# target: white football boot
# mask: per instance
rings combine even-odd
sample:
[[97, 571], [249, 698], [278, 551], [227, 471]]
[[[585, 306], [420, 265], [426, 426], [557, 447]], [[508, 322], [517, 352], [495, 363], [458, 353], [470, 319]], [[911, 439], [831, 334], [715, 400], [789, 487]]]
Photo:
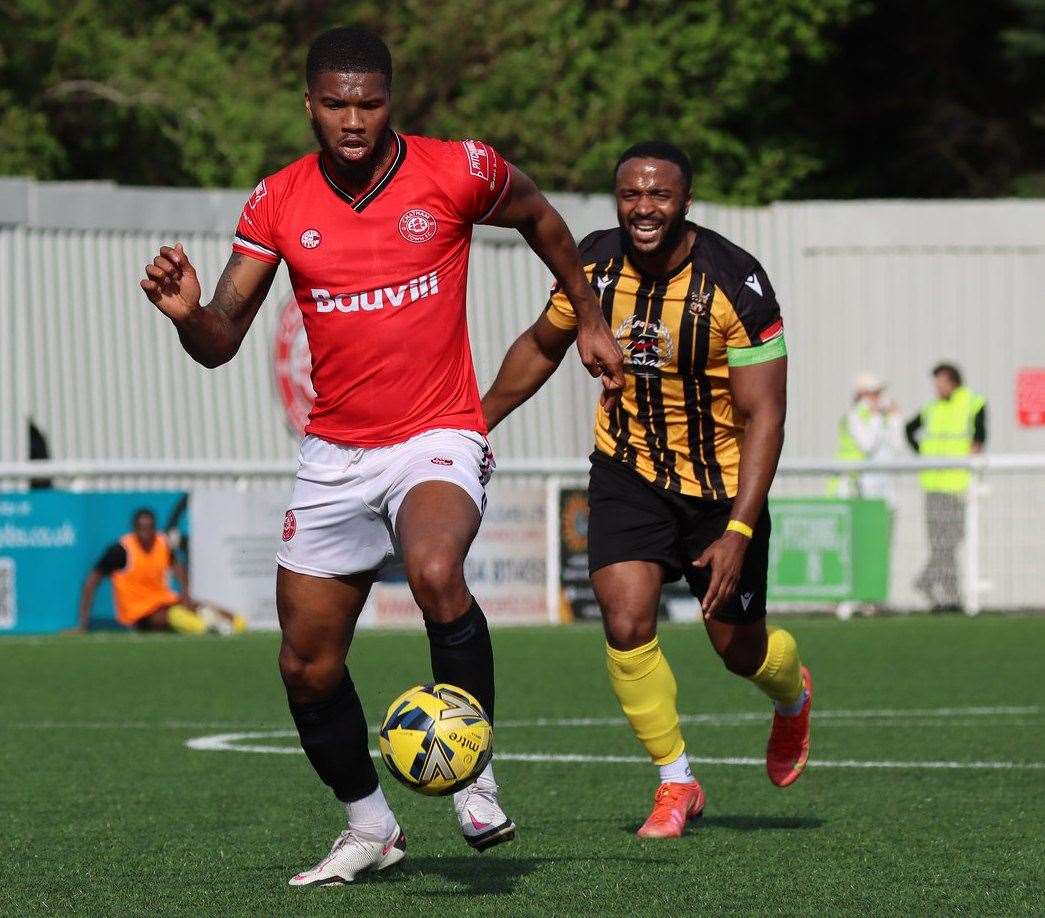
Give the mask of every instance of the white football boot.
[[498, 786], [493, 777], [491, 768], [487, 767], [475, 782], [453, 795], [453, 804], [466, 842], [479, 852], [496, 845], [510, 841], [515, 838], [516, 825], [503, 811], [497, 799]]
[[310, 869], [296, 875], [289, 880], [290, 886], [314, 886], [343, 885], [352, 882], [363, 874], [383, 870], [397, 863], [405, 857], [406, 837], [397, 823], [394, 830], [384, 842], [356, 834], [350, 829], [343, 831], [336, 839], [327, 857]]
[[204, 624], [208, 632], [216, 634], [228, 635], [233, 633], [232, 623], [226, 619], [216, 610], [209, 606], [201, 604], [197, 607], [196, 612], [199, 617]]

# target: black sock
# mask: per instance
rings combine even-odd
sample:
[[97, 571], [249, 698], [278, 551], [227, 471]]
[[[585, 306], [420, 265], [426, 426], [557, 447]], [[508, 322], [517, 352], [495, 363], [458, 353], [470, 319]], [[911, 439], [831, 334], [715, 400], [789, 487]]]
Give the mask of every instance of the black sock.
[[484, 613], [473, 598], [471, 605], [467, 612], [455, 621], [445, 624], [425, 621], [429, 641], [433, 676], [437, 682], [450, 683], [466, 690], [479, 701], [492, 724], [494, 716], [494, 661], [491, 640]]
[[301, 744], [312, 766], [321, 779], [332, 789], [339, 800], [346, 803], [361, 799], [375, 791], [378, 786], [378, 776], [369, 752], [367, 726], [358, 694], [346, 668], [343, 679], [332, 695], [320, 701], [300, 704], [290, 701], [289, 707], [300, 737]]

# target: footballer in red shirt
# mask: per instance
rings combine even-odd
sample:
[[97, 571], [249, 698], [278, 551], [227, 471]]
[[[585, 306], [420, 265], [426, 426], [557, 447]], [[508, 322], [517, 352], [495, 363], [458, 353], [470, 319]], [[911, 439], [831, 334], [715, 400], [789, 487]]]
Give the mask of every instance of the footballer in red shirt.
[[[368, 749], [368, 732], [360, 701], [345, 664], [353, 629], [379, 569], [399, 553], [429, 636], [434, 680], [464, 687], [494, 720], [493, 656], [486, 619], [464, 581], [463, 563], [485, 508], [484, 487], [493, 467], [469, 346], [464, 299], [472, 225], [485, 222], [517, 229], [552, 272], [578, 316], [578, 351], [589, 372], [603, 379], [605, 399], [613, 401], [623, 385], [622, 354], [605, 321], [564, 221], [528, 177], [480, 140], [449, 142], [399, 133], [391, 128], [392, 57], [381, 38], [362, 28], [338, 28], [314, 40], [307, 56], [305, 106], [320, 148], [259, 182], [248, 199], [235, 232], [232, 254], [208, 305], [201, 305], [201, 284], [183, 246], [163, 246], [140, 284], [152, 303], [174, 323], [185, 351], [205, 366], [216, 367], [232, 359], [271, 286], [279, 261], [286, 261], [307, 334], [316, 397], [302, 444], [298, 476], [283, 528], [283, 546], [277, 557], [277, 605], [283, 638], [278, 662], [302, 746], [315, 770], [346, 808], [348, 824], [325, 859], [290, 880], [296, 886], [348, 883], [361, 873], [390, 866], [404, 857], [405, 838], [382, 793]], [[515, 825], [501, 808], [491, 767], [453, 797], [456, 814], [466, 841], [479, 851], [514, 837]]]

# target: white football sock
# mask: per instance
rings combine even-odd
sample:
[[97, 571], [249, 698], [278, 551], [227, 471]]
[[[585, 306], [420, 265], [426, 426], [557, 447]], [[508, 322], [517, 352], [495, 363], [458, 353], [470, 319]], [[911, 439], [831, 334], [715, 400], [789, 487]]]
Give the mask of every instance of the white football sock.
[[660, 783], [692, 783], [696, 780], [690, 768], [687, 752], [683, 751], [678, 758], [668, 764], [659, 766]]
[[396, 821], [379, 784], [374, 792], [362, 799], [344, 804], [350, 829], [363, 836], [384, 842], [393, 831]]
[[469, 789], [475, 785], [481, 778], [496, 785], [491, 761], [476, 778], [476, 781], [453, 794], [453, 800], [456, 806], [462, 805], [464, 800], [467, 796]]
[[808, 692], [804, 688], [799, 698], [790, 706], [774, 703], [775, 711], [783, 716], [791, 717], [800, 714], [808, 697]]

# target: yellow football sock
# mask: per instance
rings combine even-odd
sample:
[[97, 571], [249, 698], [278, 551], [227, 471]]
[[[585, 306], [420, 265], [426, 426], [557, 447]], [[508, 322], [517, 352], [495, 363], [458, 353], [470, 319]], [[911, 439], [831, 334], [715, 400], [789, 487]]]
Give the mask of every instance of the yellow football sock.
[[204, 634], [207, 630], [206, 626], [200, 616], [184, 605], [177, 604], [170, 606], [167, 610], [167, 619], [169, 627], [177, 633], [190, 634]]
[[607, 645], [607, 666], [613, 690], [636, 736], [645, 747], [655, 764], [664, 765], [674, 761], [684, 752], [685, 746], [679, 727], [679, 720], [676, 707], [677, 687], [672, 671], [659, 647], [658, 639], [654, 637], [649, 643], [628, 651], [617, 650]]
[[803, 691], [803, 682], [801, 674], [801, 665], [795, 640], [787, 631], [769, 627], [766, 657], [758, 671], [749, 679], [775, 702], [786, 707], [795, 704]]

